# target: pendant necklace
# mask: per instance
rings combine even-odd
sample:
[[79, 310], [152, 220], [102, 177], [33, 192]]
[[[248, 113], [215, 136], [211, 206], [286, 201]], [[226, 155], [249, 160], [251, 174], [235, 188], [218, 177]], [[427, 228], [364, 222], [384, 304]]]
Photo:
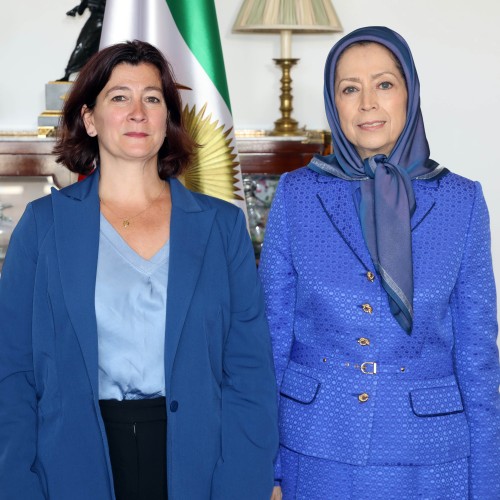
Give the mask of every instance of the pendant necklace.
[[166, 183], [163, 181], [163, 185], [158, 195], [143, 209], [139, 212], [132, 216], [126, 217], [121, 216], [115, 213], [108, 204], [105, 203], [103, 199], [99, 197], [100, 202], [109, 209], [110, 212], [118, 218], [122, 220], [122, 227], [127, 229], [130, 225], [132, 220], [145, 212], [159, 199], [166, 187]]

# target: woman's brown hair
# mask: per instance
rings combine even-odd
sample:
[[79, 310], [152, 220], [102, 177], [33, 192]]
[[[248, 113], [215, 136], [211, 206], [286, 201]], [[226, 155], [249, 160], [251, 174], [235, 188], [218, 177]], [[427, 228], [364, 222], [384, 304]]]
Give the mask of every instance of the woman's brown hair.
[[196, 144], [186, 130], [182, 118], [182, 104], [171, 66], [159, 50], [150, 44], [142, 41], [135, 40], [116, 44], [103, 49], [92, 56], [80, 72], [63, 107], [62, 115], [58, 132], [58, 139], [54, 150], [56, 161], [65, 165], [69, 170], [81, 174], [90, 174], [99, 158], [98, 137], [91, 137], [87, 134], [82, 117], [82, 108], [85, 104], [91, 111], [95, 106], [97, 97], [110, 79], [113, 69], [119, 64], [126, 63], [134, 66], [144, 63], [154, 65], [159, 71], [168, 114], [167, 119], [167, 136], [158, 153], [158, 171], [160, 178], [175, 177], [188, 167]]

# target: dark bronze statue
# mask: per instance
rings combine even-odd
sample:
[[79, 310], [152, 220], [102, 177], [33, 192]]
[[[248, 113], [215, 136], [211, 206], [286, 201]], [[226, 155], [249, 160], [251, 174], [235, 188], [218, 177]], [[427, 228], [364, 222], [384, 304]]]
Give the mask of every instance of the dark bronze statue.
[[69, 81], [70, 75], [79, 71], [93, 54], [98, 51], [103, 21], [106, 0], [81, 0], [80, 4], [76, 6], [65, 14], [74, 17], [77, 15], [82, 15], [88, 7], [90, 14], [79, 35], [74, 49], [70, 57], [66, 67], [64, 76], [58, 81]]

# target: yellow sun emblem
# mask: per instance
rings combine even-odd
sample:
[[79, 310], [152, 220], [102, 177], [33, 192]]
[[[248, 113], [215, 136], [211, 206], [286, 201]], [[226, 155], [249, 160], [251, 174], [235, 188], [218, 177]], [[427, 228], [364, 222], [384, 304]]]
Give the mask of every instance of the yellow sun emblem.
[[191, 166], [179, 179], [188, 189], [223, 199], [228, 201], [243, 200], [242, 196], [237, 193], [242, 191], [237, 187], [238, 180], [237, 176], [239, 163], [235, 161], [237, 157], [231, 144], [232, 140], [231, 133], [232, 127], [224, 131], [224, 124], [220, 125], [218, 120], [212, 121], [212, 115], [205, 116], [206, 108], [206, 103], [197, 114], [195, 105], [190, 110], [186, 104], [183, 110], [183, 119], [187, 130], [193, 138], [201, 147], [196, 149]]

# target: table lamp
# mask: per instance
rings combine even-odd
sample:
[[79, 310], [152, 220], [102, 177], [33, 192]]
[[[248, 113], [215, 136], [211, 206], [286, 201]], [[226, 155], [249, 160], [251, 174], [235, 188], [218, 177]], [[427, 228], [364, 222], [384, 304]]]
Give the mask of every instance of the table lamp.
[[281, 117], [275, 121], [275, 127], [270, 135], [282, 135], [287, 136], [302, 135], [303, 131], [299, 130], [297, 121], [292, 118], [292, 80], [290, 74], [291, 68], [299, 61], [291, 56], [291, 39], [292, 33], [306, 33], [310, 34], [342, 31], [342, 27], [330, 0], [244, 0], [244, 1], [233, 27], [233, 32], [253, 32], [270, 33], [279, 32], [281, 37], [281, 57], [273, 60], [282, 68], [280, 105]]

